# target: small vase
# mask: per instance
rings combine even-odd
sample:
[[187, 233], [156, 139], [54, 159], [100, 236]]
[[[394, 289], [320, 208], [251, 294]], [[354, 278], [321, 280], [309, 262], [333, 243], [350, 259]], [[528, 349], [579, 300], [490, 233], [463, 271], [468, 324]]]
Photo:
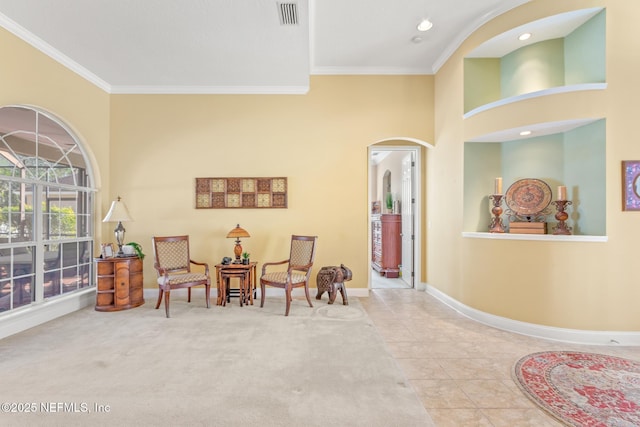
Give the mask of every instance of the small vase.
[[250, 263], [250, 259], [246, 258], [244, 259], [242, 259], [242, 264], [244, 265], [248, 265]]

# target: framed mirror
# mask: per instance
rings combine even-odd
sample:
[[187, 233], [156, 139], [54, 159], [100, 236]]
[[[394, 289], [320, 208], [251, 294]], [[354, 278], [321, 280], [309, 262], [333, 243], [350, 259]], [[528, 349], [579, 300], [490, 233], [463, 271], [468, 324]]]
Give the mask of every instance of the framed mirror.
[[622, 161], [622, 193], [623, 197], [622, 202], [622, 207], [623, 211], [636, 211], [640, 210], [640, 161], [635, 160], [633, 161]]

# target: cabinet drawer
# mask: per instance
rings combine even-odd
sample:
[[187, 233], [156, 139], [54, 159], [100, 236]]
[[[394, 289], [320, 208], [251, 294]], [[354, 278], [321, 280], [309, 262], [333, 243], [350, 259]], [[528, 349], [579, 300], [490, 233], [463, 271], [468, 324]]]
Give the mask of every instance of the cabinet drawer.
[[115, 288], [115, 305], [120, 306], [129, 305], [129, 287], [127, 282], [121, 281], [117, 281]]
[[134, 258], [129, 261], [129, 268], [131, 273], [133, 274], [138, 273], [142, 273], [143, 269], [143, 265], [142, 261], [138, 258]]
[[129, 285], [132, 290], [138, 288], [142, 288], [143, 286], [143, 275], [141, 270], [140, 272], [132, 273], [129, 277]]
[[114, 303], [114, 294], [112, 293], [98, 293], [97, 296], [97, 305], [100, 306], [112, 306]]
[[144, 302], [143, 288], [139, 288], [135, 289], [131, 289], [130, 292], [129, 299], [130, 297], [130, 303], [133, 305], [137, 305], [143, 302]]
[[111, 262], [98, 262], [97, 265], [97, 272], [98, 276], [105, 275], [110, 275], [114, 274], [114, 264]]

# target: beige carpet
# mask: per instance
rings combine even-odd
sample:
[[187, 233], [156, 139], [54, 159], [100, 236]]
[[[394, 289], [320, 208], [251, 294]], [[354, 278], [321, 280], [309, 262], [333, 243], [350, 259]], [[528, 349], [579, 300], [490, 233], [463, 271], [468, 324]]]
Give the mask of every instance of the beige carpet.
[[314, 308], [309, 308], [304, 300], [294, 299], [289, 317], [284, 317], [284, 299], [268, 298], [262, 310], [259, 305], [239, 307], [237, 299], [232, 299], [231, 305], [206, 309], [200, 297], [187, 305], [185, 295], [173, 292], [172, 319], [165, 318], [163, 309], [153, 310], [154, 301], [148, 299], [145, 305], [129, 311], [104, 313], [88, 308], [0, 341], [1, 402], [14, 402], [10, 410], [33, 411], [29, 413], [0, 412], [0, 424], [16, 426], [28, 425], [245, 426], [408, 426], [433, 426], [431, 420], [357, 299], [350, 297], [350, 306], [314, 300]]

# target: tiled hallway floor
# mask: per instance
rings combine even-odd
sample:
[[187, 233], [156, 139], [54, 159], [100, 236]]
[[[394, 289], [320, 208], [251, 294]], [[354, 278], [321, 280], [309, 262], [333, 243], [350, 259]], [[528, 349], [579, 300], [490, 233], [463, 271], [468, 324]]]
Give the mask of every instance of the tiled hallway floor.
[[402, 278], [387, 278], [381, 275], [375, 271], [371, 271], [371, 289], [408, 289], [412, 286]]
[[505, 427], [526, 426], [538, 427], [562, 425], [531, 402], [520, 390], [511, 378], [511, 371], [517, 360], [530, 353], [549, 350], [568, 350], [600, 353], [640, 360], [640, 347], [593, 346], [570, 344], [533, 338], [492, 328], [471, 320], [438, 301], [427, 293], [410, 289], [373, 289], [369, 298], [359, 299], [386, 342], [389, 349], [405, 373], [427, 410], [438, 427], [487, 426]]

